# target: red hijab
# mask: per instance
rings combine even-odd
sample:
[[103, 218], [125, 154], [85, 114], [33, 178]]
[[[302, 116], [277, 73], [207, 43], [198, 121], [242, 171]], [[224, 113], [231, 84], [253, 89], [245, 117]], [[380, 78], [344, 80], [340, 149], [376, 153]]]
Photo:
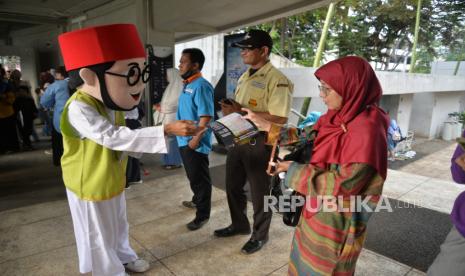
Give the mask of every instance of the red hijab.
[[316, 78], [324, 81], [336, 91], [343, 98], [341, 110], [330, 110], [320, 118], [315, 126], [318, 133], [314, 146], [311, 164], [325, 169], [328, 164], [338, 164], [361, 163], [370, 164], [385, 180], [387, 172], [387, 131], [389, 119], [386, 113], [378, 107], [382, 92], [382, 88], [370, 64], [362, 58], [354, 56], [349, 56], [328, 63], [319, 68], [315, 73]]

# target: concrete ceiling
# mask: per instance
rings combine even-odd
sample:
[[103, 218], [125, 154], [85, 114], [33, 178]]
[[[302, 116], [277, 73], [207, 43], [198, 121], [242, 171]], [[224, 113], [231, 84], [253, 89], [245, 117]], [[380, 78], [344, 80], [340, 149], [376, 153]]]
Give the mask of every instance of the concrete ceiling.
[[208, 34], [230, 31], [245, 26], [261, 23], [314, 9], [328, 4], [332, 1], [326, 0], [218, 0], [198, 0], [194, 1], [176, 0], [168, 1], [155, 1], [152, 5], [154, 28], [161, 30], [167, 30], [175, 32], [175, 37], [176, 41], [181, 41]]
[[[328, 4], [331, 0], [204, 0], [146, 0], [149, 6], [151, 23], [156, 30], [167, 32], [174, 32], [176, 41], [182, 41], [210, 34], [233, 30], [245, 26], [259, 23], [313, 9]], [[5, 39], [11, 31], [38, 25], [48, 24], [63, 25], [69, 23], [70, 18], [84, 14], [88, 11], [119, 0], [0, 0], [0, 35], [0, 39]]]
[[17, 22], [39, 24], [66, 24], [68, 18], [106, 4], [111, 2], [114, 0], [79, 0], [75, 1], [65, 0], [0, 0], [0, 20], [10, 22]]
[[69, 18], [113, 1], [114, 0], [79, 0], [75, 1], [63, 0], [0, 0], [0, 39], [4, 39], [7, 43], [10, 39], [10, 33], [17, 30], [28, 28], [40, 25], [47, 25], [51, 24], [56, 25], [64, 25], [68, 22]]

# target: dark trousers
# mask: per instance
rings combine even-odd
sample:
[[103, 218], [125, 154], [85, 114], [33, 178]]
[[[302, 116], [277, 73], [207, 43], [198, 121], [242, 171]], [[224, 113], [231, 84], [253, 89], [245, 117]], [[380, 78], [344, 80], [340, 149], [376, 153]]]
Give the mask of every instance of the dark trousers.
[[61, 162], [61, 158], [63, 154], [64, 149], [63, 148], [63, 138], [61, 134], [55, 128], [52, 123], [52, 135], [51, 140], [52, 144], [53, 162], [54, 166], [60, 166]]
[[239, 231], [246, 231], [250, 229], [250, 225], [247, 216], [247, 200], [244, 188], [247, 180], [249, 181], [254, 213], [253, 218], [254, 219], [253, 226], [252, 238], [258, 240], [263, 240], [267, 238], [272, 216], [271, 210], [264, 211], [264, 196], [269, 194], [270, 178], [266, 172], [271, 151], [271, 147], [264, 144], [264, 135], [260, 135], [256, 140], [256, 145], [249, 144], [236, 146], [228, 151], [226, 163], [226, 185], [227, 197], [233, 228]]
[[189, 180], [191, 189], [194, 194], [192, 200], [196, 205], [197, 210], [196, 214], [196, 218], [201, 219], [205, 219], [210, 217], [211, 205], [211, 198], [212, 188], [209, 170], [209, 162], [208, 155], [193, 150], [187, 146], [184, 146], [179, 148], [186, 173]]
[[128, 186], [128, 183], [132, 182], [136, 182], [141, 180], [141, 172], [140, 163], [139, 159], [132, 157], [129, 156], [128, 159], [126, 173], [126, 186]]
[[[128, 159], [126, 171], [126, 187], [129, 187], [128, 183], [131, 182], [136, 182], [141, 180], [141, 175], [140, 171], [141, 171], [139, 159], [129, 156]], [[135, 119], [126, 119], [126, 126], [131, 129], [136, 129], [141, 127], [141, 124], [139, 120]]]
[[0, 152], [12, 151], [16, 151], [19, 150], [19, 144], [16, 125], [16, 117], [17, 116], [13, 115], [12, 116], [5, 118], [1, 118], [0, 121], [0, 128], [2, 132], [0, 135]]
[[18, 124], [18, 129], [19, 129], [23, 144], [23, 147], [28, 148], [32, 146], [30, 138], [31, 134], [32, 136], [33, 126], [33, 122], [34, 118], [30, 116], [22, 116], [22, 119], [18, 119], [17, 126]]

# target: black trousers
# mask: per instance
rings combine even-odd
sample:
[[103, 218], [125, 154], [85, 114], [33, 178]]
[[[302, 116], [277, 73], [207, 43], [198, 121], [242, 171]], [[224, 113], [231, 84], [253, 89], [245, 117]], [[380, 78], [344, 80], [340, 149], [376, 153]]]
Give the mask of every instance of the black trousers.
[[187, 146], [184, 146], [179, 148], [186, 173], [189, 180], [191, 189], [194, 194], [192, 200], [196, 205], [197, 210], [196, 214], [196, 218], [201, 219], [205, 219], [210, 217], [211, 205], [211, 198], [212, 188], [209, 167], [209, 162], [208, 155], [193, 150]]
[[129, 156], [128, 159], [126, 173], [126, 187], [128, 187], [128, 184], [131, 182], [136, 182], [141, 180], [141, 174], [140, 163], [139, 159]]
[[11, 117], [1, 118], [0, 121], [0, 129], [2, 132], [0, 135], [0, 152], [13, 151], [18, 151], [19, 149], [19, 142], [17, 132], [16, 120], [16, 116], [14, 115], [9, 116]]
[[244, 188], [247, 180], [249, 181], [254, 213], [253, 217], [254, 221], [253, 224], [252, 239], [261, 240], [267, 239], [272, 216], [271, 210], [264, 211], [264, 196], [269, 194], [270, 182], [270, 177], [266, 172], [271, 151], [271, 146], [265, 145], [265, 138], [263, 134], [256, 138], [256, 145], [249, 144], [236, 146], [228, 151], [226, 163], [226, 185], [227, 197], [233, 228], [242, 232], [250, 229], [250, 225], [247, 216], [247, 200]]
[[19, 118], [17, 124], [22, 140], [24, 148], [25, 147], [31, 147], [31, 143], [30, 136], [32, 135], [33, 127], [33, 120], [35, 119], [30, 116], [23, 116], [21, 121]]
[[[140, 163], [139, 159], [129, 156], [128, 159], [126, 171], [126, 187], [129, 187], [128, 183], [131, 182], [136, 182], [141, 180], [141, 172]], [[126, 119], [126, 126], [131, 129], [136, 129], [141, 127], [141, 124], [139, 120], [133, 119]]]
[[51, 139], [52, 143], [53, 163], [56, 166], [60, 166], [61, 162], [61, 158], [63, 154], [64, 149], [63, 148], [63, 138], [61, 134], [55, 128], [52, 123], [52, 135]]

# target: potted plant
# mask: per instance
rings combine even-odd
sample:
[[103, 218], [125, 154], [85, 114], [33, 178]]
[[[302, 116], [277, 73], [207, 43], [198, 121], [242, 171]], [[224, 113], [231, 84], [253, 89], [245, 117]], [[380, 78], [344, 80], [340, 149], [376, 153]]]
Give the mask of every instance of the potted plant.
[[450, 113], [448, 114], [449, 118], [450, 118], [455, 121], [460, 123], [462, 126], [462, 130], [465, 126], [465, 111], [463, 112], [456, 112]]

